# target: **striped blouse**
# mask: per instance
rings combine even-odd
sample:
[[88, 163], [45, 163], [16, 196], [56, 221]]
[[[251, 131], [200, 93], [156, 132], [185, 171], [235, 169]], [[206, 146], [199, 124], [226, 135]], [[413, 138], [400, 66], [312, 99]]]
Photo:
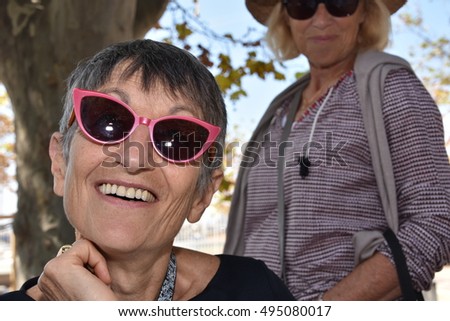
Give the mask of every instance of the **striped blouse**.
[[[313, 123], [323, 99], [319, 100], [302, 119], [294, 123], [285, 149], [286, 167], [284, 174], [284, 185], [286, 216], [286, 249], [285, 253], [287, 284], [294, 296], [300, 300], [314, 300], [353, 270], [354, 264], [353, 233], [363, 230], [385, 230], [387, 226], [379, 197], [361, 113], [354, 74], [350, 73], [338, 82], [318, 117], [312, 140], [308, 143]], [[404, 250], [413, 281], [417, 289], [425, 289], [429, 287], [435, 271], [450, 261], [450, 168], [445, 148], [441, 115], [436, 105], [418, 78], [405, 70], [398, 70], [390, 73], [386, 79], [383, 107], [383, 115], [391, 151], [397, 190], [400, 229], [398, 236]], [[277, 219], [277, 172], [276, 163], [281, 136], [289, 101], [286, 101], [275, 115], [259, 152], [260, 162], [250, 169], [247, 191], [248, 202], [244, 228], [246, 245], [245, 254], [263, 260], [271, 269], [280, 274]], [[303, 180], [299, 174], [299, 157], [304, 155], [308, 147], [311, 166], [308, 175]], [[388, 246], [385, 242], [377, 249], [392, 260]]]

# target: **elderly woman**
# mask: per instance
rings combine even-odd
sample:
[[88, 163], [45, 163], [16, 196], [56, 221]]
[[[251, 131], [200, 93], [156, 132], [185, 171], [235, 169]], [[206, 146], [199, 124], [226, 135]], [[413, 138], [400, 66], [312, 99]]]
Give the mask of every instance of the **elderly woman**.
[[148, 40], [139, 40], [110, 46], [76, 68], [70, 78], [59, 132], [52, 135], [50, 146], [55, 193], [64, 198], [64, 208], [68, 219], [75, 229], [78, 240], [71, 246], [64, 247], [64, 252], [47, 263], [41, 276], [30, 280], [18, 291], [3, 295], [2, 300], [292, 300], [292, 296], [279, 278], [259, 260], [222, 255], [216, 256], [173, 247], [174, 239], [186, 219], [193, 224], [199, 220], [219, 186], [223, 174], [220, 163], [226, 128], [226, 112], [223, 99], [214, 78], [204, 66], [190, 54], [173, 46]]
[[[279, 59], [291, 59], [303, 54], [309, 62], [310, 71], [274, 99], [258, 125], [251, 139], [250, 148], [244, 154], [231, 207], [225, 252], [250, 256], [260, 259], [285, 280], [293, 295], [300, 300], [387, 300], [403, 298], [398, 276], [410, 275], [413, 293], [429, 288], [435, 273], [450, 261], [450, 168], [444, 145], [442, 118], [435, 103], [420, 81], [408, 67], [391, 70], [383, 80], [384, 91], [375, 98], [381, 106], [381, 123], [384, 119], [387, 152], [391, 155], [394, 183], [393, 193], [397, 203], [398, 230], [396, 235], [405, 257], [406, 268], [397, 273], [391, 248], [381, 234], [389, 228], [378, 189], [373, 158], [381, 157], [383, 162], [388, 154], [371, 154], [362, 110], [367, 106], [359, 95], [368, 57], [382, 57], [384, 67], [401, 59], [381, 52], [388, 42], [391, 15], [404, 4], [405, 0], [246, 0], [247, 8], [258, 21], [268, 27], [267, 42]], [[356, 251], [361, 232], [380, 236], [360, 252]], [[376, 86], [369, 87], [366, 81], [364, 90], [372, 94]]]

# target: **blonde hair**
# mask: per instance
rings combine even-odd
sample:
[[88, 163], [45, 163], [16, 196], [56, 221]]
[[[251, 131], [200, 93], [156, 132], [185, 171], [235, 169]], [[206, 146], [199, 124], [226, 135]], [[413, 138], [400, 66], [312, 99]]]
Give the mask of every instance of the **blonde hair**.
[[[364, 0], [365, 10], [365, 18], [360, 28], [358, 40], [358, 51], [365, 51], [370, 49], [375, 50], [382, 50], [387, 46], [391, 27], [390, 12], [382, 0]], [[287, 14], [280, 1], [274, 7], [267, 21], [268, 30], [266, 36], [266, 41], [269, 47], [274, 53], [276, 58], [280, 60], [287, 60], [295, 58], [302, 54], [296, 47], [291, 30], [288, 24], [288, 19]]]

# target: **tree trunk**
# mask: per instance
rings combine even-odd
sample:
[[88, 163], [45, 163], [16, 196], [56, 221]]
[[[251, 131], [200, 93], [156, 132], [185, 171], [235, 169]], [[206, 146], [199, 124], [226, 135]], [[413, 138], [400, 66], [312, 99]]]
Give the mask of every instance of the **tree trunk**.
[[52, 132], [57, 130], [62, 106], [61, 102], [64, 91], [66, 78], [80, 60], [90, 56], [109, 44], [141, 37], [157, 22], [167, 6], [168, 0], [40, 0], [5, 0], [0, 3], [0, 81], [4, 83], [11, 100], [15, 116], [18, 193], [18, 210], [14, 222], [14, 230], [16, 242], [15, 257], [16, 285], [20, 285], [27, 278], [40, 274], [45, 263], [54, 256], [61, 244], [74, 242], [74, 232], [66, 220], [62, 205], [62, 200], [54, 195], [52, 188], [53, 184], [48, 153], [48, 143]]

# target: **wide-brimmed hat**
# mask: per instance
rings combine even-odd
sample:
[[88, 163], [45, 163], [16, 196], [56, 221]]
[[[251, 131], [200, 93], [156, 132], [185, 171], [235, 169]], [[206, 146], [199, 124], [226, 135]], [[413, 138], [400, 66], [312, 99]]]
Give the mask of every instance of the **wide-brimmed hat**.
[[[265, 25], [268, 18], [273, 8], [281, 0], [246, 0], [246, 4], [247, 8], [254, 18], [260, 23]], [[399, 10], [406, 2], [408, 0], [383, 0], [386, 6], [392, 14]]]

